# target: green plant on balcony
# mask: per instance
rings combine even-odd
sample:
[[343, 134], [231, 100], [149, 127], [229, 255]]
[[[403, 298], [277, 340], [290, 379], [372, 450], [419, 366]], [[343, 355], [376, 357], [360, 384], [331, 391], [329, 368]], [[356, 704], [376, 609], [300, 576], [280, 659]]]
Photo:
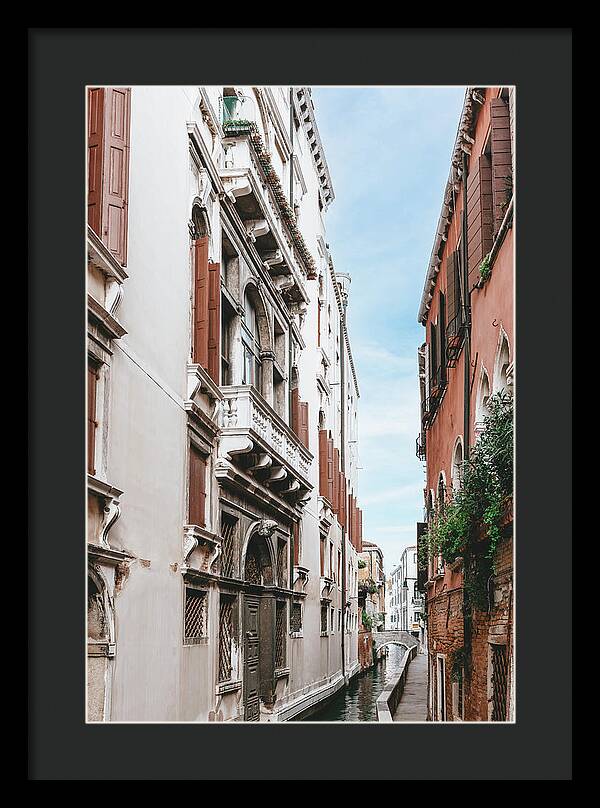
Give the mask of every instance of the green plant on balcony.
[[480, 277], [483, 282], [487, 281], [491, 274], [491, 265], [490, 258], [489, 254], [484, 257], [479, 267], [479, 271]]
[[358, 569], [362, 569], [366, 568], [367, 565], [365, 561], [361, 559], [358, 559]]
[[373, 622], [371, 617], [367, 613], [364, 608], [362, 611], [361, 621], [364, 628], [368, 631], [372, 631]]

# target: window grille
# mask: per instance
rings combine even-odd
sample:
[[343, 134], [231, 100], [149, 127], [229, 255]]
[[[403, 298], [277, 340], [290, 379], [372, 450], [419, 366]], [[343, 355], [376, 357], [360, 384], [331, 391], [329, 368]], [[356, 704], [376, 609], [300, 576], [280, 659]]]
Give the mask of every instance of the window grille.
[[233, 604], [234, 600], [231, 596], [221, 595], [220, 600], [219, 625], [219, 682], [227, 681], [231, 678], [232, 668], [232, 653], [233, 619]]
[[189, 644], [198, 643], [205, 635], [205, 622], [206, 592], [201, 591], [190, 587], [186, 587], [185, 594], [184, 637], [184, 643]]
[[507, 678], [508, 668], [506, 646], [502, 645], [492, 645], [492, 679], [491, 683], [492, 687], [492, 721], [505, 721], [507, 709]]
[[236, 546], [237, 528], [238, 520], [234, 517], [222, 511], [221, 514], [221, 574], [223, 577], [232, 578], [236, 576]]
[[293, 603], [291, 608], [290, 625], [290, 631], [293, 633], [298, 633], [302, 631], [302, 607], [300, 603]]
[[276, 668], [281, 668], [285, 667], [285, 646], [286, 624], [286, 602], [276, 602], [276, 633], [275, 656], [275, 664]]
[[326, 633], [327, 631], [328, 613], [328, 609], [327, 605], [321, 605], [321, 633]]

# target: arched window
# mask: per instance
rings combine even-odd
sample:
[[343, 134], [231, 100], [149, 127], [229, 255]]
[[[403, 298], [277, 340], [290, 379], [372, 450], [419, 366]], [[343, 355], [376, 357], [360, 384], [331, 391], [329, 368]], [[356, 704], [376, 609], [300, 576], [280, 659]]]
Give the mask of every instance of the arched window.
[[509, 376], [510, 361], [509, 346], [506, 334], [502, 331], [494, 371], [494, 392], [511, 392], [512, 379]]
[[455, 445], [452, 462], [452, 478], [451, 482], [453, 491], [457, 491], [460, 490], [462, 484], [463, 466], [463, 452], [462, 439], [459, 437]]
[[475, 428], [476, 434], [480, 433], [483, 430], [485, 418], [489, 415], [488, 403], [490, 396], [490, 385], [487, 371], [483, 368], [481, 373], [476, 405], [476, 423]]
[[243, 375], [242, 384], [249, 385], [253, 385], [259, 392], [261, 388], [261, 367], [260, 353], [261, 349], [256, 309], [247, 291], [244, 298], [244, 316], [242, 326], [242, 338], [244, 358], [243, 365]]

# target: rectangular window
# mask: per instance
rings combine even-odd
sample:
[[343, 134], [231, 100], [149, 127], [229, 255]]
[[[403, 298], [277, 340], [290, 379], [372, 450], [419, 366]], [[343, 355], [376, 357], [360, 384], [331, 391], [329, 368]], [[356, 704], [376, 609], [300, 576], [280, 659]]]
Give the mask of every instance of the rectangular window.
[[335, 609], [331, 607], [330, 613], [331, 623], [330, 621], [331, 629], [332, 634], [335, 630]]
[[223, 294], [221, 302], [221, 365], [221, 385], [229, 385], [232, 383], [231, 370], [231, 330], [234, 313], [226, 297]]
[[221, 577], [232, 578], [237, 577], [237, 539], [238, 519], [224, 511], [221, 511]]
[[508, 673], [507, 650], [505, 645], [499, 645], [493, 644], [491, 647], [491, 657], [492, 669], [491, 678], [492, 700], [492, 708], [491, 721], [506, 721], [507, 715], [507, 689]]
[[220, 599], [219, 622], [219, 682], [227, 681], [231, 679], [232, 669], [232, 649], [233, 627], [233, 619], [234, 597], [226, 594], [221, 594]]
[[437, 658], [437, 721], [446, 721], [446, 693], [445, 670], [445, 658], [439, 655]]
[[326, 604], [321, 606], [321, 634], [327, 634], [328, 612], [328, 607]]
[[334, 546], [331, 541], [329, 544], [329, 575], [332, 579], [334, 576], [334, 560], [333, 562], [334, 554]]
[[206, 636], [205, 632], [206, 626], [206, 601], [207, 593], [192, 587], [186, 585], [185, 592], [184, 625], [184, 644], [188, 645], [198, 643]]
[[95, 475], [96, 432], [98, 424], [97, 417], [97, 391], [99, 375], [99, 365], [90, 358], [88, 358], [88, 394], [87, 417], [87, 427], [88, 431], [87, 442], [87, 470], [89, 474]]
[[276, 627], [275, 650], [275, 668], [284, 668], [286, 663], [286, 636], [287, 630], [286, 623], [287, 611], [285, 601], [276, 601]]
[[290, 623], [290, 632], [295, 634], [302, 633], [302, 607], [301, 603], [293, 603], [291, 608]]
[[320, 545], [320, 573], [322, 577], [325, 575], [325, 539], [321, 536]]
[[456, 675], [452, 685], [452, 696], [453, 716], [455, 720], [464, 720], [464, 669], [460, 668]]
[[188, 494], [189, 498], [189, 524], [201, 527], [205, 526], [206, 477], [206, 460], [204, 455], [192, 444], [190, 444], [189, 471], [189, 490]]

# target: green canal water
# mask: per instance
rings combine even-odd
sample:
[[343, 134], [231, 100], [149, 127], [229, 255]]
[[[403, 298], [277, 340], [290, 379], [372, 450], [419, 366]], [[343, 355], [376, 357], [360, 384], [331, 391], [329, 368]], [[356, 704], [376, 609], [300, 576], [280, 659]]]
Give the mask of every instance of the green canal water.
[[369, 670], [354, 677], [346, 688], [337, 693], [324, 707], [302, 720], [324, 722], [377, 721], [376, 710], [376, 701], [388, 682], [392, 680], [399, 672], [405, 650], [402, 646], [390, 645], [387, 657]]

